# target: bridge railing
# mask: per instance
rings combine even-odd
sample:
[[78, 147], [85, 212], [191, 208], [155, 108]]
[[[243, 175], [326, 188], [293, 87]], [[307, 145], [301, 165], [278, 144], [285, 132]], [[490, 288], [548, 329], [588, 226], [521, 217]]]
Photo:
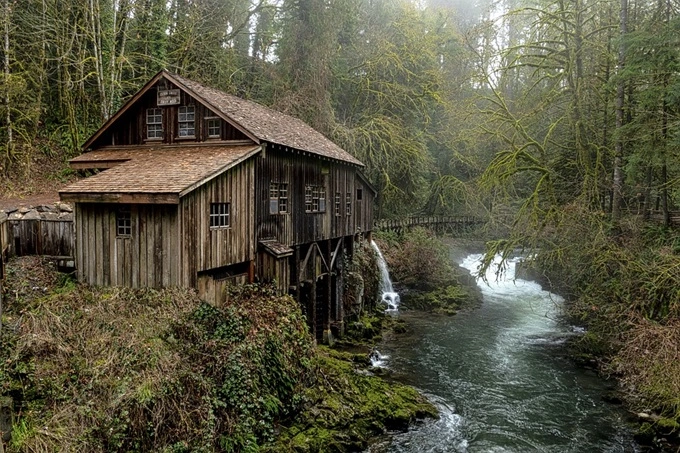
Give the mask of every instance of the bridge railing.
[[480, 225], [485, 223], [485, 220], [474, 216], [415, 216], [402, 219], [385, 219], [377, 220], [373, 225], [378, 229], [384, 231], [398, 231], [418, 226], [436, 229], [454, 228], [458, 229], [471, 227]]

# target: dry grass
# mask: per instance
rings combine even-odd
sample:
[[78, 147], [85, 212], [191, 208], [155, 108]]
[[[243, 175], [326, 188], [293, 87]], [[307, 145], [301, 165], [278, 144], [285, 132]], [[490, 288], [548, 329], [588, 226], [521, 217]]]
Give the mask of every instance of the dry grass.
[[274, 425], [296, 410], [295, 396], [309, 380], [312, 343], [298, 305], [292, 298], [277, 296], [269, 287], [247, 286], [233, 289], [230, 305], [218, 309], [200, 301], [192, 289], [138, 290], [119, 288], [93, 288], [77, 284], [35, 258], [11, 261], [8, 281], [12, 294], [7, 313], [8, 326], [0, 343], [0, 395], [12, 395], [18, 412], [9, 452], [200, 451], [243, 451], [273, 440]]
[[635, 410], [660, 410], [663, 416], [676, 419], [680, 417], [680, 319], [675, 319], [664, 326], [639, 316], [625, 336], [620, 349], [613, 362], [613, 368], [621, 378], [621, 387], [635, 397], [630, 399], [635, 402]]
[[[20, 451], [40, 452], [57, 451], [104, 451], [107, 445], [94, 443], [92, 439], [108, 433], [103, 432], [93, 436], [93, 432], [110, 424], [111, 435], [122, 423], [143, 424], [146, 418], [155, 426], [163, 426], [162, 421], [178, 414], [173, 398], [145, 409], [145, 403], [158, 402], [157, 396], [168, 384], [167, 379], [180, 374], [180, 369], [186, 367], [179, 353], [164, 340], [171, 323], [187, 314], [200, 303], [195, 295], [189, 291], [169, 290], [158, 292], [140, 292], [124, 289], [93, 290], [81, 288], [51, 295], [34, 302], [32, 308], [24, 311], [14, 353], [10, 363], [30, 363], [32, 367], [30, 392], [41, 396], [46, 404], [27, 404], [23, 413], [23, 430], [20, 424], [13, 443]], [[126, 413], [128, 420], [113, 420]]]

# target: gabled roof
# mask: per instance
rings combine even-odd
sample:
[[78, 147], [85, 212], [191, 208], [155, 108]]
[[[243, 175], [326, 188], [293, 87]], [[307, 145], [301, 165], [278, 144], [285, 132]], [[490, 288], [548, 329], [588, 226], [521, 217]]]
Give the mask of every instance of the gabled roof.
[[153, 87], [161, 78], [165, 78], [183, 90], [258, 143], [267, 142], [303, 151], [320, 156], [341, 161], [355, 165], [364, 166], [360, 161], [304, 122], [289, 115], [274, 110], [252, 101], [246, 100], [165, 71], [160, 71], [82, 146], [84, 150], [90, 147], [95, 140], [147, 91]]
[[163, 147], [153, 148], [145, 147], [109, 149], [87, 153], [73, 160], [88, 158], [90, 161], [119, 162], [107, 170], [76, 182], [60, 190], [60, 198], [65, 201], [80, 201], [168, 203], [173, 204], [179, 203], [179, 198], [260, 151], [261, 147], [257, 145], [243, 146], [221, 146], [205, 146]]

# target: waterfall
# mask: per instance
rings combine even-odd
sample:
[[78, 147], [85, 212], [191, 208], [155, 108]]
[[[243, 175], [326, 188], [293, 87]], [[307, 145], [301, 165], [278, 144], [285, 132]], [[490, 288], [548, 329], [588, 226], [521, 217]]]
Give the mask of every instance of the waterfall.
[[399, 295], [394, 291], [391, 279], [390, 278], [386, 262], [377, 244], [372, 239], [371, 244], [376, 252], [378, 259], [378, 264], [381, 276], [380, 286], [380, 290], [382, 294], [382, 299], [387, 305], [387, 311], [397, 311], [400, 300]]

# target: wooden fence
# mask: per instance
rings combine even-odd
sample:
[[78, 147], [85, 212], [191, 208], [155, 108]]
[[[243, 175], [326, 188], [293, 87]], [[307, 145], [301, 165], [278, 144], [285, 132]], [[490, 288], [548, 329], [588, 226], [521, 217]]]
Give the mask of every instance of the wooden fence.
[[0, 247], [3, 264], [8, 256], [42, 255], [51, 258], [63, 260], [72, 260], [75, 252], [74, 222], [70, 219], [60, 219], [56, 220], [48, 219], [6, 219], [0, 222]]
[[471, 216], [417, 216], [404, 219], [386, 219], [376, 221], [374, 225], [377, 229], [384, 231], [400, 231], [418, 226], [442, 232], [447, 231], [451, 231], [462, 232], [484, 224], [487, 222], [480, 218]]

